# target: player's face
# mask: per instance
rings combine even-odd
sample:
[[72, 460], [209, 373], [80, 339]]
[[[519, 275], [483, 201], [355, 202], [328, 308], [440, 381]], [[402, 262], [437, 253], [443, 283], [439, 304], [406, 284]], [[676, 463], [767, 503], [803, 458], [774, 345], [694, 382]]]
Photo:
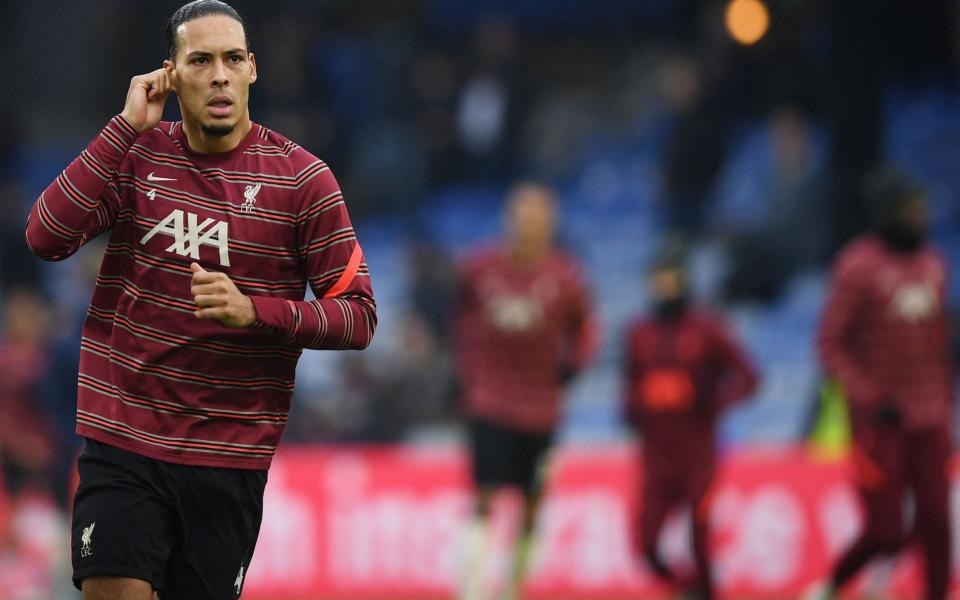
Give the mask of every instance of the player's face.
[[921, 240], [926, 237], [929, 223], [929, 217], [927, 204], [925, 198], [918, 196], [903, 206], [900, 216], [900, 221], [901, 225], [907, 232]]
[[175, 90], [178, 96], [184, 119], [192, 121], [208, 134], [223, 136], [229, 134], [241, 121], [249, 118], [248, 111], [249, 86], [256, 81], [257, 75], [254, 55], [248, 52], [242, 24], [229, 17], [218, 14], [191, 20], [181, 25], [178, 30], [179, 43], [175, 60]]
[[655, 303], [663, 303], [672, 301], [682, 297], [686, 294], [686, 282], [685, 277], [682, 271], [678, 269], [661, 269], [656, 271], [651, 275], [649, 285], [649, 292], [651, 297]]
[[552, 243], [556, 222], [554, 203], [551, 193], [547, 189], [532, 185], [524, 185], [515, 190], [509, 201], [508, 228], [515, 242], [532, 246], [547, 246]]

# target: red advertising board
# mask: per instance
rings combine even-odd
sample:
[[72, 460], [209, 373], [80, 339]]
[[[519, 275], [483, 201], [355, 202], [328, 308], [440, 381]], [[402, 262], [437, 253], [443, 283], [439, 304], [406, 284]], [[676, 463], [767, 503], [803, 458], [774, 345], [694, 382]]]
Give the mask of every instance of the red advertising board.
[[[357, 449], [293, 448], [282, 451], [271, 469], [260, 541], [247, 576], [245, 599], [260, 600], [346, 598], [449, 598], [459, 579], [461, 541], [470, 506], [466, 456], [452, 447]], [[711, 519], [717, 582], [726, 598], [778, 598], [794, 596], [828, 571], [831, 560], [859, 529], [859, 508], [844, 463], [815, 461], [800, 449], [736, 453], [727, 458], [715, 490]], [[633, 553], [631, 535], [638, 471], [635, 453], [625, 445], [560, 449], [553, 458], [550, 485], [539, 528], [539, 541], [527, 594], [528, 598], [621, 598], [661, 590]], [[507, 572], [507, 545], [515, 519], [515, 504], [507, 496], [498, 503], [494, 559], [489, 561], [492, 586]], [[668, 523], [661, 542], [664, 554], [676, 564], [689, 564], [685, 520], [679, 514]], [[906, 556], [883, 579], [900, 595], [918, 592], [916, 561]]]

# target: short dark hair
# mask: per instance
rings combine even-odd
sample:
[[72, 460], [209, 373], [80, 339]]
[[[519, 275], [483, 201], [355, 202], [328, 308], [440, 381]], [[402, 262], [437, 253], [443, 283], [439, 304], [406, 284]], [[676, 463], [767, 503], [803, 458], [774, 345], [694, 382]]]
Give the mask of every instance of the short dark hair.
[[177, 31], [181, 24], [203, 17], [217, 15], [221, 15], [229, 17], [240, 23], [244, 33], [245, 42], [249, 51], [249, 37], [245, 23], [237, 11], [230, 5], [220, 0], [195, 0], [186, 4], [173, 13], [167, 23], [165, 31], [165, 37], [170, 59], [175, 59], [179, 41]]

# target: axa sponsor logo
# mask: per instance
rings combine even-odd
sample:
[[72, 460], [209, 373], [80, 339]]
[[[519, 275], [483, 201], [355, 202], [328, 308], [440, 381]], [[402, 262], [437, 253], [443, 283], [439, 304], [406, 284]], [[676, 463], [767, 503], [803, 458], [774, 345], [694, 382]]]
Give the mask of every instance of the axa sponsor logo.
[[176, 209], [158, 223], [147, 233], [140, 240], [141, 245], [145, 245], [158, 234], [172, 239], [172, 243], [166, 247], [164, 251], [176, 253], [181, 256], [187, 256], [196, 260], [200, 258], [200, 247], [206, 245], [218, 249], [220, 266], [230, 266], [230, 262], [228, 249], [229, 229], [228, 222], [207, 218], [202, 221], [196, 214]]

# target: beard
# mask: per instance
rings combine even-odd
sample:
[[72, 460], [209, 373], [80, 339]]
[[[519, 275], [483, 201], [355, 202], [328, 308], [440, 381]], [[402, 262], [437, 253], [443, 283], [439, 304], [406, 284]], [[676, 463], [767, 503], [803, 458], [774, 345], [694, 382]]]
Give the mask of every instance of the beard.
[[660, 320], [664, 320], [668, 321], [677, 319], [685, 313], [689, 307], [690, 299], [688, 293], [684, 293], [680, 295], [672, 298], [656, 301], [653, 306], [653, 311], [656, 318]]
[[897, 252], [904, 253], [913, 253], [920, 249], [924, 244], [926, 235], [925, 231], [903, 225], [904, 224], [895, 223], [879, 228], [878, 232], [881, 238], [890, 248]]
[[214, 137], [221, 138], [231, 134], [236, 125], [205, 125], [201, 125], [201, 130], [207, 135]]

